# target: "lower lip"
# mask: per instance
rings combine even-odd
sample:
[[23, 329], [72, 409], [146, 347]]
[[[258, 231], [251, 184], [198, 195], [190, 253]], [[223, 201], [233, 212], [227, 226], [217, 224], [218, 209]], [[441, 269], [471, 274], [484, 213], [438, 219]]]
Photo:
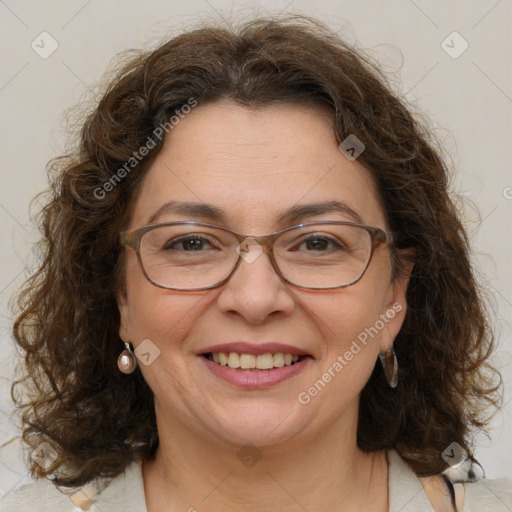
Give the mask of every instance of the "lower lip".
[[257, 371], [235, 369], [215, 363], [203, 356], [199, 356], [204, 362], [207, 368], [216, 376], [227, 382], [246, 389], [262, 389], [274, 386], [301, 373], [313, 360], [310, 356], [305, 357], [300, 361], [292, 365], [275, 368], [271, 370], [255, 370]]

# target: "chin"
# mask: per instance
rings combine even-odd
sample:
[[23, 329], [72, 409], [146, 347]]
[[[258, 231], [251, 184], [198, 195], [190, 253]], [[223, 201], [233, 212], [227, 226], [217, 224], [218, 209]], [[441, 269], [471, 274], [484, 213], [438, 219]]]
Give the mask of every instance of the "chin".
[[[290, 414], [291, 408], [275, 407], [275, 403], [272, 411], [267, 405], [257, 408], [243, 408], [243, 411], [231, 412], [227, 415], [217, 416], [218, 422], [213, 423], [210, 421], [213, 431], [227, 442], [239, 445], [251, 444], [259, 447], [272, 446], [292, 440], [301, 434], [306, 426], [305, 421], [300, 419], [294, 414]], [[219, 428], [220, 424], [225, 428]]]

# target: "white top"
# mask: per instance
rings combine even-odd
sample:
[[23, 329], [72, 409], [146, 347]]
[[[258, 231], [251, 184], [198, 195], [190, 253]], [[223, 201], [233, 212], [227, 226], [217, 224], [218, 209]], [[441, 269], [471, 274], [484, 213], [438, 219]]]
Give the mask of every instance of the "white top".
[[[0, 512], [79, 512], [86, 509], [92, 512], [147, 512], [142, 474], [142, 467], [140, 463], [133, 462], [119, 475], [111, 480], [104, 490], [93, 497], [92, 506], [89, 498], [94, 494], [86, 489], [78, 492], [69, 491], [69, 495], [61, 492], [46, 478], [22, 486], [8, 493], [0, 502]], [[389, 512], [436, 512], [427, 497], [420, 480], [395, 450], [388, 450], [389, 471], [388, 481], [389, 489]], [[465, 493], [464, 508], [458, 512], [512, 512], [512, 480], [506, 479], [492, 480], [484, 478], [477, 483], [464, 483]]]

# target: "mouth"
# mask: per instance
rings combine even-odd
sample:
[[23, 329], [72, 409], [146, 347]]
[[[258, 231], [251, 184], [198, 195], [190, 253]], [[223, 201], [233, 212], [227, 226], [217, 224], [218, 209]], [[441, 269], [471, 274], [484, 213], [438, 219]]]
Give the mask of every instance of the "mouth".
[[307, 359], [313, 359], [309, 354], [301, 355], [280, 352], [268, 353], [255, 355], [255, 354], [232, 352], [209, 352], [201, 354], [201, 356], [220, 366], [225, 366], [235, 370], [259, 372], [272, 370], [289, 366], [293, 366]]
[[237, 387], [247, 390], [262, 390], [275, 386], [295, 377], [306, 371], [314, 360], [312, 356], [304, 354], [295, 354], [280, 352], [270, 352], [262, 354], [254, 354], [231, 352], [207, 352], [200, 355], [199, 359], [204, 362], [206, 369], [210, 371], [213, 376]]
[[204, 348], [197, 352], [198, 359], [203, 362], [206, 369], [210, 371], [213, 376], [238, 387], [248, 390], [255, 390], [268, 388], [280, 384], [301, 374], [314, 362], [315, 357], [305, 350], [294, 345], [274, 342], [254, 343], [241, 341], [214, 345]]

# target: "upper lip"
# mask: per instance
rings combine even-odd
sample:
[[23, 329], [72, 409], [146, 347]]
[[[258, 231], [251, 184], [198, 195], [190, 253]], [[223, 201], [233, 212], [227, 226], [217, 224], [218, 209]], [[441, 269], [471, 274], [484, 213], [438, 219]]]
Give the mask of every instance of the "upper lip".
[[298, 347], [291, 345], [272, 342], [255, 344], [246, 342], [236, 342], [232, 343], [228, 343], [213, 345], [200, 350], [198, 353], [200, 355], [210, 353], [219, 353], [221, 352], [228, 353], [232, 352], [242, 354], [262, 355], [268, 353], [282, 353], [302, 356], [303, 355], [310, 355], [308, 352]]

